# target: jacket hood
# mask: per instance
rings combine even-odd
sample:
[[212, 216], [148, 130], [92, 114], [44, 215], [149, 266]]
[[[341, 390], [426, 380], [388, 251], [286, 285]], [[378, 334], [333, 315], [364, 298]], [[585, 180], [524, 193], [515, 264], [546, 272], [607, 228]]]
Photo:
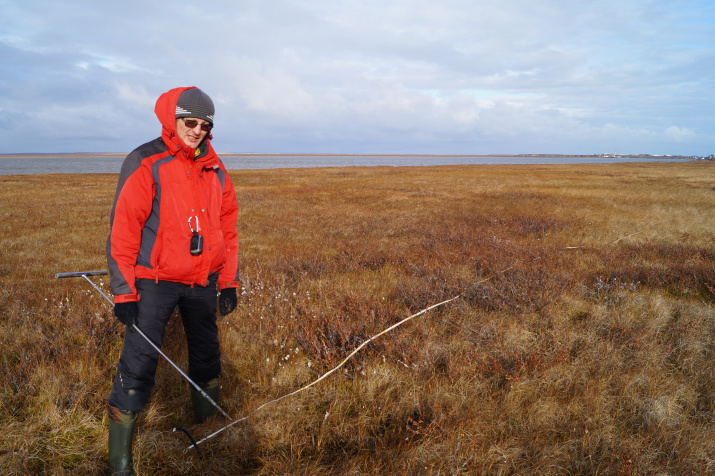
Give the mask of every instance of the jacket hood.
[[[157, 99], [154, 111], [162, 126], [162, 138], [173, 156], [181, 152], [188, 158], [194, 159], [195, 149], [188, 146], [177, 136], [176, 129], [176, 106], [180, 95], [186, 90], [197, 88], [194, 86], [189, 87], [181, 87], [172, 89], [164, 93]], [[200, 146], [201, 152], [201, 156], [210, 159], [216, 156], [210, 144], [211, 134], [209, 133], [206, 138]]]

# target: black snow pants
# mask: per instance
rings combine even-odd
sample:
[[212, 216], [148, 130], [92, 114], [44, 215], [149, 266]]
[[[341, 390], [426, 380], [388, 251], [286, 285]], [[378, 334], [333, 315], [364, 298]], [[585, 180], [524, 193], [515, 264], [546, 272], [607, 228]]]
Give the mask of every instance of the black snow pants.
[[[206, 286], [191, 286], [175, 282], [138, 279], [136, 285], [139, 295], [137, 326], [160, 348], [162, 344], [166, 325], [178, 305], [187, 341], [189, 361], [188, 375], [194, 382], [203, 383], [219, 376], [221, 370], [216, 313], [217, 301], [216, 274], [211, 276]], [[140, 334], [127, 327], [122, 350], [108, 404], [123, 410], [130, 410], [137, 413], [143, 410], [155, 382], [155, 376], [159, 354]]]

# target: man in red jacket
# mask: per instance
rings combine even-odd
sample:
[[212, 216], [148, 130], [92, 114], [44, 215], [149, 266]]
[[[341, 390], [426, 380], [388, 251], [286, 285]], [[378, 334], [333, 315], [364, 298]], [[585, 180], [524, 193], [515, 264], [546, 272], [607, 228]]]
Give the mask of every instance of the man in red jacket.
[[[115, 295], [115, 316], [127, 326], [123, 347], [108, 404], [109, 422], [109, 465], [111, 474], [133, 474], [131, 448], [136, 415], [143, 410], [154, 384], [158, 353], [138, 332], [133, 331], [134, 324], [158, 346], [162, 344], [166, 324], [178, 305], [188, 345], [189, 363], [188, 375], [217, 403], [221, 367], [216, 321], [217, 289], [221, 291], [217, 305], [222, 316], [232, 312], [237, 304], [236, 289], [239, 281], [236, 226], [238, 209], [234, 188], [229, 176], [210, 143], [215, 107], [210, 97], [196, 87], [173, 89], [161, 95], [156, 103], [155, 112], [162, 125], [162, 136], [139, 147], [129, 154], [122, 165], [110, 220], [111, 228], [107, 243], [107, 256], [112, 290]], [[191, 386], [192, 402], [196, 419], [203, 421], [215, 413], [215, 407]]]

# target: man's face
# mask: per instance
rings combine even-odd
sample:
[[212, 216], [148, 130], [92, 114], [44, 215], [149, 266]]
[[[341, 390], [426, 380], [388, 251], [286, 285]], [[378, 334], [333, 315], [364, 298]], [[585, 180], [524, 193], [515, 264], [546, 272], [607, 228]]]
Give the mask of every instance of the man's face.
[[[176, 125], [177, 135], [187, 146], [196, 149], [209, 132], [202, 130], [201, 125], [204, 124], [211, 124], [201, 119], [193, 118], [186, 117], [188, 118], [180, 118], [176, 119]], [[185, 123], [185, 121], [191, 122], [192, 121], [196, 121], [196, 126], [190, 129]]]

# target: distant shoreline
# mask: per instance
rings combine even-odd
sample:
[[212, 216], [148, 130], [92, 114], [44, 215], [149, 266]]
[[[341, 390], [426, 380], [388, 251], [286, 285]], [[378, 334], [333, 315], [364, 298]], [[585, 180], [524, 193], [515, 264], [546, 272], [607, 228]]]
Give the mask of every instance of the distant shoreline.
[[[627, 154], [614, 155], [610, 154], [413, 154], [357, 154], [347, 153], [343, 154], [335, 153], [216, 153], [221, 157], [239, 157], [243, 156], [258, 157], [301, 157], [305, 156], [326, 157], [466, 157], [501, 157], [508, 158], [549, 157], [602, 158], [628, 158], [677, 159], [692, 160], [698, 156], [671, 155]], [[21, 153], [19, 154], [0, 154], [0, 159], [42, 158], [85, 157], [126, 157], [129, 153]]]

